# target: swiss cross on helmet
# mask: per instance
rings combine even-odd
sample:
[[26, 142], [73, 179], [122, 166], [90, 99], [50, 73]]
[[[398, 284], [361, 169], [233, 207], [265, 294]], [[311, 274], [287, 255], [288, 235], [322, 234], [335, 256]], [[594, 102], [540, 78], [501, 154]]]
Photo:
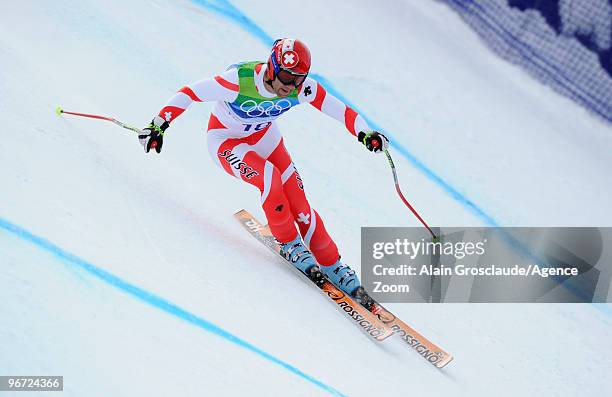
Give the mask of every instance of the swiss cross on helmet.
[[272, 81], [281, 73], [280, 80], [284, 83], [282, 76], [287, 74], [295, 76], [304, 76], [296, 81], [300, 85], [304, 80], [309, 71], [311, 64], [311, 57], [310, 52], [306, 44], [299, 40], [295, 39], [289, 39], [285, 38], [276, 40], [272, 48], [271, 54], [268, 61], [267, 77]]

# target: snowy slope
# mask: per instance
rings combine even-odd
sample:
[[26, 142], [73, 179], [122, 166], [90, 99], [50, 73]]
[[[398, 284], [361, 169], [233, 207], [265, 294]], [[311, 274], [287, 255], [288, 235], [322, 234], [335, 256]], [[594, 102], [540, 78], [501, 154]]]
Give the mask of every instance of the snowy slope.
[[[268, 48], [256, 26], [272, 36], [301, 36], [314, 53], [314, 70], [393, 137], [397, 168], [410, 200], [433, 225], [612, 225], [610, 208], [612, 129], [491, 54], [453, 12], [438, 2], [390, 2], [383, 7], [369, 2], [285, 2], [282, 7], [244, 2], [171, 2], [136, 0], [128, 2], [14, 1], [0, 16], [0, 107], [4, 116], [0, 142], [0, 163], [3, 168], [0, 211], [0, 374], [65, 375], [65, 395], [318, 395], [336, 391], [348, 395], [442, 395], [484, 395], [493, 390], [502, 395], [583, 395], [610, 389], [609, 340], [612, 323], [609, 307], [584, 305], [390, 305], [402, 318], [457, 357], [447, 369], [439, 372], [398, 342], [376, 347], [315, 291], [249, 236], [230, 217], [237, 209], [246, 208], [262, 217], [257, 191], [219, 171], [206, 154], [203, 131], [212, 104], [194, 104], [168, 131], [162, 155], [144, 155], [134, 135], [106, 122], [55, 116], [53, 108], [107, 114], [142, 127], [173, 92], [185, 83], [216, 74], [232, 62], [265, 58]], [[359, 226], [411, 226], [417, 224], [396, 197], [386, 160], [367, 153], [337, 122], [306, 106], [278, 121], [313, 202], [340, 247], [344, 258], [359, 268]], [[230, 17], [241, 10], [252, 22]]]

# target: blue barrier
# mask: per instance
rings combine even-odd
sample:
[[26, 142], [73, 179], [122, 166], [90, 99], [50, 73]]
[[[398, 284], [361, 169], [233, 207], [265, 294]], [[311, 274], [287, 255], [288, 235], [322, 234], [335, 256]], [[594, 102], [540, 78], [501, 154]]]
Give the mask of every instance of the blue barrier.
[[492, 50], [505, 59], [521, 66], [539, 80], [584, 106], [608, 121], [612, 123], [612, 4], [608, 0], [447, 0], [445, 1], [475, 30]]

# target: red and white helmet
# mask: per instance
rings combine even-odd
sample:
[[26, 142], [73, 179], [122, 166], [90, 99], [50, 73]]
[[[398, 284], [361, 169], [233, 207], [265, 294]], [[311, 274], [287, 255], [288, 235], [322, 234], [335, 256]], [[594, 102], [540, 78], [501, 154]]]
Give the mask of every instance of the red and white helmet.
[[271, 54], [268, 61], [268, 79], [273, 80], [278, 74], [282, 70], [296, 76], [306, 76], [310, 70], [311, 62], [311, 55], [309, 50], [305, 43], [297, 39], [291, 39], [285, 38], [276, 40], [272, 48]]

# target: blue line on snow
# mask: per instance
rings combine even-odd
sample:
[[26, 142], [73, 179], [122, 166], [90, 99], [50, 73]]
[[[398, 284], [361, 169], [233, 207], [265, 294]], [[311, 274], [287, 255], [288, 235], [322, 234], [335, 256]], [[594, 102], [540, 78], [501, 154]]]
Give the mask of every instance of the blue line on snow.
[[67, 264], [83, 270], [104, 282], [138, 299], [143, 302], [216, 335], [234, 344], [244, 348], [289, 371], [333, 395], [344, 396], [342, 393], [289, 364], [216, 325], [183, 309], [159, 296], [138, 287], [66, 251], [52, 243], [0, 217], [0, 228], [18, 237], [55, 256]]
[[232, 20], [249, 32], [256, 36], [258, 38], [265, 44], [271, 46], [274, 40], [271, 36], [266, 33], [265, 31], [238, 9], [227, 1], [223, 0], [212, 1], [204, 0], [191, 0], [196, 4], [216, 12]]
[[313, 77], [324, 85], [327, 91], [341, 100], [360, 114], [373, 129], [384, 133], [391, 138], [392, 145], [398, 152], [431, 180], [437, 184], [453, 198], [478, 216], [491, 226], [499, 226], [498, 222], [492, 217], [479, 208], [475, 203], [466, 197], [451, 185], [429, 168], [396, 139], [394, 139], [394, 136], [365, 115], [362, 111], [335, 88], [332, 83], [323, 76], [312, 73]]

